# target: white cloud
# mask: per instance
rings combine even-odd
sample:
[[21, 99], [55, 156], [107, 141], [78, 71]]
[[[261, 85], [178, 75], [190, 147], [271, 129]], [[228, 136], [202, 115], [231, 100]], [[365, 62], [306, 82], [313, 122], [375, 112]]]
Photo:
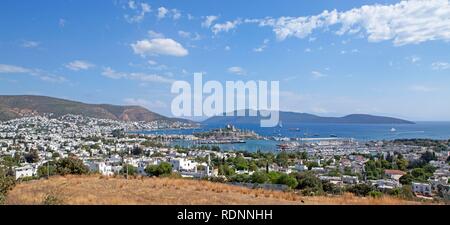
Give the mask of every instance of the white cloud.
[[223, 32], [227, 32], [231, 30], [236, 28], [237, 26], [237, 25], [241, 24], [241, 20], [239, 18], [238, 20], [230, 21], [228, 21], [222, 24], [216, 24], [213, 26], [212, 27], [212, 32], [217, 35], [218, 33]]
[[369, 42], [376, 42], [392, 40], [395, 45], [415, 44], [427, 41], [438, 40], [450, 41], [450, 5], [448, 0], [433, 0], [429, 1], [419, 0], [411, 0], [389, 5], [366, 5], [346, 11], [340, 12], [336, 10], [330, 11], [326, 10], [317, 15], [301, 17], [287, 17], [246, 20], [247, 22], [257, 23], [261, 26], [267, 26], [272, 27], [278, 40], [283, 40], [289, 37], [305, 38], [313, 33], [317, 29], [329, 30], [332, 26], [340, 26], [336, 32], [337, 36], [347, 34], [351, 35], [366, 36]]
[[218, 16], [210, 15], [211, 16], [206, 16], [205, 20], [201, 23], [201, 26], [207, 28], [209, 28], [212, 24], [213, 22], [219, 18]]
[[87, 70], [95, 66], [95, 65], [92, 64], [86, 61], [79, 60], [75, 60], [65, 65], [65, 67], [69, 69], [74, 71]]
[[158, 63], [157, 62], [152, 60], [148, 60], [148, 62], [147, 60], [148, 64], [153, 65], [157, 65]]
[[171, 83], [175, 81], [173, 80], [156, 74], [138, 73], [135, 72], [131, 73], [118, 72], [108, 67], [103, 70], [102, 75], [109, 78], [114, 79], [119, 79], [138, 80], [143, 82], [160, 83]]
[[126, 98], [125, 100], [124, 98], [124, 103], [130, 105], [137, 106], [141, 106], [150, 109], [159, 109], [168, 107], [166, 103], [162, 101], [158, 100], [154, 101], [150, 101], [145, 99], [137, 98]]
[[39, 69], [32, 69], [19, 66], [3, 64], [0, 64], [0, 73], [11, 74], [27, 74], [38, 78], [44, 81], [53, 82], [65, 82], [66, 80], [64, 77], [55, 75]]
[[164, 7], [160, 7], [159, 9], [158, 7], [158, 12], [157, 17], [158, 19], [162, 19], [166, 17], [166, 16], [169, 12], [169, 10]]
[[126, 15], [124, 16], [126, 20], [130, 23], [138, 23], [143, 21], [147, 13], [151, 12], [151, 7], [149, 4], [145, 3], [143, 3], [139, 4], [140, 8], [138, 6], [134, 1], [129, 1], [128, 3], [128, 7], [136, 12], [134, 16]]
[[422, 85], [413, 85], [408, 88], [412, 91], [421, 92], [431, 92], [436, 90], [436, 88], [424, 86]]
[[314, 79], [318, 79], [326, 77], [327, 75], [324, 74], [320, 72], [316, 71], [312, 71], [311, 73]]
[[39, 47], [40, 43], [35, 41], [23, 41], [21, 45], [24, 48], [34, 48]]
[[235, 66], [233, 67], [228, 68], [228, 72], [231, 73], [238, 75], [246, 75], [246, 71], [243, 68]]
[[268, 42], [269, 44], [269, 39], [264, 39], [263, 44], [259, 47], [253, 49], [254, 52], [263, 52], [267, 47]]
[[31, 70], [23, 67], [17, 66], [12, 65], [0, 64], [0, 73], [27, 73], [31, 72]]
[[131, 9], [137, 9], [137, 7], [135, 1], [129, 1], [128, 3], [128, 7]]
[[197, 33], [193, 33], [185, 31], [180, 30], [179, 32], [178, 30], [178, 35], [184, 38], [190, 39], [193, 40], [200, 40], [201, 38], [201, 36]]
[[164, 34], [156, 32], [156, 31], [151, 30], [149, 31], [148, 32], [148, 33], [151, 39], [152, 38], [163, 38], [165, 37]]
[[303, 51], [309, 53], [309, 52], [313, 51], [309, 48], [307, 48]]
[[165, 38], [157, 38], [150, 40], [146, 39], [138, 41], [131, 45], [135, 54], [138, 54], [142, 56], [149, 55], [167, 55], [171, 56], [182, 57], [188, 55], [188, 50], [184, 48], [181, 44], [171, 39]]
[[188, 20], [192, 20], [196, 18], [190, 14], [187, 14], [187, 16]]
[[446, 62], [433, 62], [432, 65], [431, 64], [433, 70], [443, 70], [450, 69], [450, 63]]
[[229, 46], [225, 46], [225, 48], [223, 48], [227, 51], [230, 51], [231, 49], [231, 47]]
[[420, 61], [422, 59], [418, 56], [414, 55], [412, 56], [406, 57], [406, 59], [412, 63], [413, 64], [414, 64]]
[[180, 11], [176, 9], [172, 9], [171, 12], [172, 10], [172, 18], [175, 20], [177, 20], [181, 18], [181, 16], [182, 16]]

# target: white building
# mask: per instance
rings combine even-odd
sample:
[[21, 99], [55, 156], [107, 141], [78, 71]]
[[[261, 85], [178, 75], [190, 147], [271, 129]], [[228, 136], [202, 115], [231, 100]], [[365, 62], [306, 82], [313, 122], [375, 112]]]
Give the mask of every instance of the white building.
[[321, 167], [313, 167], [312, 166], [311, 171], [321, 174], [326, 173], [326, 172], [325, 168]]
[[180, 171], [192, 171], [196, 172], [198, 163], [182, 158], [173, 158], [175, 159], [171, 159], [170, 162], [172, 165], [173, 170]]
[[419, 193], [423, 195], [430, 196], [431, 196], [432, 192], [431, 190], [431, 186], [430, 184], [420, 183], [413, 182], [412, 185], [412, 191], [415, 193]]
[[114, 175], [114, 173], [113, 169], [111, 165], [108, 165], [104, 162], [90, 162], [88, 163], [87, 163], [90, 170], [91, 171], [93, 172], [97, 172], [101, 174], [106, 176], [110, 176]]
[[342, 178], [342, 182], [346, 184], [358, 184], [359, 182], [358, 178], [357, 176], [353, 176], [343, 175]]
[[14, 168], [14, 172], [16, 180], [21, 178], [30, 177], [37, 175], [37, 171], [33, 166], [29, 165], [26, 166], [20, 167], [18, 167]]

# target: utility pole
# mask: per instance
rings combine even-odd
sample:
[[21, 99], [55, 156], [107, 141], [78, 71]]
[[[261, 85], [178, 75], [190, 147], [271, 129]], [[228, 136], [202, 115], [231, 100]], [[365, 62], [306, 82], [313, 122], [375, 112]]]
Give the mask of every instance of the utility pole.
[[[129, 165], [127, 161], [126, 166], [127, 173], [126, 178], [128, 181], [129, 171]], [[128, 152], [127, 159], [129, 159], [129, 155], [131, 154], [130, 149]]]
[[49, 179], [49, 161], [47, 161], [47, 179]]

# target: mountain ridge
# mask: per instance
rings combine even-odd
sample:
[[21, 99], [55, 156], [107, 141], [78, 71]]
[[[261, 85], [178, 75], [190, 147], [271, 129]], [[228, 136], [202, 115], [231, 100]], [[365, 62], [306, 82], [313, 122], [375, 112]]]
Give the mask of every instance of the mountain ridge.
[[[351, 124], [415, 124], [414, 122], [402, 119], [395, 118], [393, 117], [379, 116], [367, 114], [351, 114], [341, 117], [325, 117], [319, 116], [312, 114], [306, 113], [290, 112], [280, 111], [280, 121], [285, 124], [294, 123], [328, 123]], [[260, 123], [260, 120], [265, 118], [260, 116], [260, 111], [254, 111], [258, 116], [251, 117], [247, 116], [236, 116], [238, 111], [234, 111], [232, 116], [216, 116], [209, 118], [201, 122], [203, 124], [237, 124], [241, 123], [246, 124], [253, 124]], [[245, 115], [249, 115], [250, 110], [245, 110]]]
[[0, 95], [0, 121], [10, 120], [27, 116], [47, 114], [51, 113], [56, 116], [60, 116], [68, 114], [82, 115], [102, 119], [108, 119], [124, 121], [143, 121], [147, 122], [158, 121], [164, 121], [193, 123], [195, 122], [184, 119], [172, 118], [167, 117], [151, 111], [143, 107], [134, 105], [126, 106], [107, 104], [91, 104], [70, 100], [45, 96], [29, 95]]

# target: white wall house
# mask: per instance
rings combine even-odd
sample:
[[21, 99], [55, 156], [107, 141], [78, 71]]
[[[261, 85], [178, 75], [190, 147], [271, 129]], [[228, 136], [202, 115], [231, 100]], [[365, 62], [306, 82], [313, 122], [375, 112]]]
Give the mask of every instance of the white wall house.
[[343, 175], [342, 178], [342, 182], [346, 184], [358, 184], [359, 182], [359, 180], [357, 176], [353, 176]]
[[29, 165], [26, 166], [20, 167], [18, 167], [14, 168], [14, 172], [16, 180], [22, 178], [29, 177], [33, 177], [31, 176], [37, 175], [37, 170], [33, 167]]
[[430, 196], [431, 196], [432, 192], [431, 186], [430, 184], [420, 183], [413, 182], [412, 185], [412, 191], [415, 193], [419, 193], [423, 195]]
[[192, 171], [196, 172], [198, 163], [182, 158], [173, 158], [175, 159], [171, 159], [170, 162], [172, 165], [173, 170], [180, 171]]
[[295, 169], [300, 172], [308, 170], [308, 167], [305, 165], [300, 163], [295, 165]]
[[101, 174], [106, 176], [110, 176], [114, 175], [114, 173], [113, 169], [111, 165], [108, 165], [104, 162], [91, 162], [87, 163], [88, 167], [89, 167], [90, 171], [95, 172], [97, 172]]

